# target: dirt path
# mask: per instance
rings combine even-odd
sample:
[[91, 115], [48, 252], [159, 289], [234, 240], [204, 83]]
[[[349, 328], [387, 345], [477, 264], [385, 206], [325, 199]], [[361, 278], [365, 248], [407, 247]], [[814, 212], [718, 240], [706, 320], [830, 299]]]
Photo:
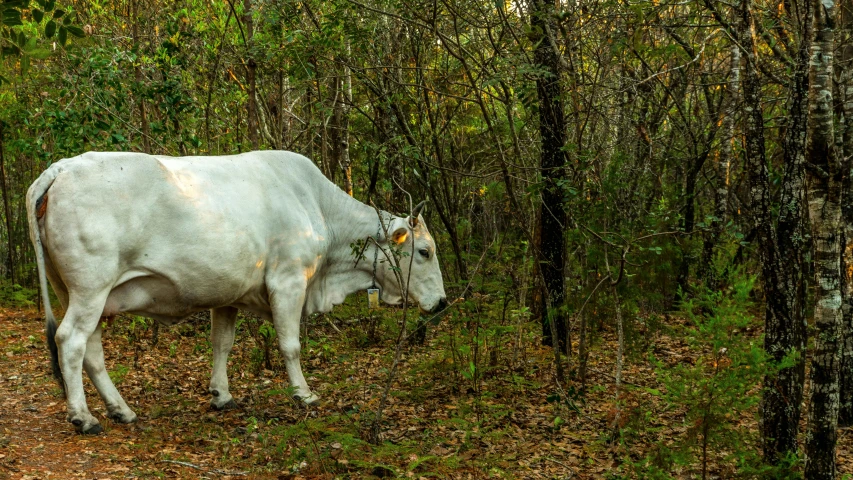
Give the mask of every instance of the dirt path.
[[58, 388], [45, 371], [45, 352], [42, 341], [38, 337], [40, 321], [36, 318], [18, 317], [23, 312], [3, 312], [0, 316], [2, 341], [5, 351], [0, 362], [0, 438], [0, 478], [114, 478], [131, 469], [129, 465], [134, 459], [127, 449], [133, 437], [121, 429], [112, 429], [110, 436], [82, 437], [73, 433], [65, 420], [65, 407]]
[[[104, 409], [89, 382], [86, 387], [90, 407], [105, 427], [105, 434], [94, 436], [79, 436], [65, 419], [65, 404], [58, 386], [48, 373], [47, 354], [43, 340], [42, 322], [35, 312], [0, 310], [0, 417], [0, 479], [28, 479], [69, 478], [103, 479], [147, 477], [165, 475], [170, 478], [198, 478], [208, 475], [223, 478], [213, 466], [206, 465], [201, 457], [199, 463], [186, 462], [208, 470], [197, 470], [163, 457], [180, 452], [180, 445], [159, 437], [154, 428], [170, 428], [162, 421], [152, 420], [142, 415], [139, 423], [132, 425], [116, 425], [106, 418]], [[254, 475], [234, 478], [266, 478]]]

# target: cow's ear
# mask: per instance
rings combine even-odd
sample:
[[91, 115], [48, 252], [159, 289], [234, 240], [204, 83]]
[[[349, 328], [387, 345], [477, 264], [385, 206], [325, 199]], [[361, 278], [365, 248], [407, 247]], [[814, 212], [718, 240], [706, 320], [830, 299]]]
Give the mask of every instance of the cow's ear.
[[401, 244], [405, 242], [409, 233], [409, 229], [405, 227], [398, 227], [391, 235], [391, 240], [396, 244]]

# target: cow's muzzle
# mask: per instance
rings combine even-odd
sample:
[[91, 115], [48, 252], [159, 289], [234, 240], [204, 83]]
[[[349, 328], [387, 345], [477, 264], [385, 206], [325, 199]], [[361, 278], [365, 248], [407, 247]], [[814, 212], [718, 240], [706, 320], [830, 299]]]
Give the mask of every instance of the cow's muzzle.
[[442, 297], [437, 304], [429, 313], [432, 314], [436, 314], [441, 312], [447, 308], [448, 307], [448, 303], [446, 297]]

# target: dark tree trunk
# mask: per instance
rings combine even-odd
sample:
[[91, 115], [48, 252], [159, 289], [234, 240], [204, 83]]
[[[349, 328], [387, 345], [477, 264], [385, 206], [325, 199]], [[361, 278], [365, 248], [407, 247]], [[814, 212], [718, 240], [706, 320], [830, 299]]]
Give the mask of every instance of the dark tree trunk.
[[4, 125], [0, 120], [0, 190], [2, 194], [4, 209], [5, 222], [7, 231], [7, 247], [6, 268], [9, 279], [14, 286], [16, 279], [14, 267], [14, 253], [13, 230], [11, 214], [11, 207], [8, 188], [6, 166], [4, 151]]
[[809, 137], [806, 154], [809, 165], [809, 210], [814, 252], [814, 267], [816, 282], [814, 319], [815, 335], [815, 348], [810, 372], [811, 386], [806, 443], [805, 477], [809, 479], [834, 479], [836, 475], [835, 453], [839, 402], [839, 366], [841, 314], [841, 232], [840, 227], [841, 213], [842, 169], [835, 141], [832, 96], [835, 8], [833, 0], [815, 0], [814, 13], [815, 40], [812, 46], [812, 83], [810, 104]]
[[[797, 438], [803, 392], [805, 340], [805, 283], [802, 266], [803, 247], [804, 156], [808, 78], [807, 74], [809, 35], [808, 29], [803, 34], [790, 87], [789, 108], [789, 124], [783, 141], [784, 169], [779, 216], [776, 230], [773, 229], [770, 184], [764, 141], [764, 122], [753, 32], [752, 4], [750, 0], [742, 0], [738, 14], [738, 37], [744, 59], [742, 80], [744, 111], [745, 162], [750, 184], [749, 203], [753, 226], [759, 247], [766, 301], [765, 320], [765, 350], [774, 362], [781, 362], [787, 355], [800, 353], [798, 359], [793, 366], [779, 370], [777, 374], [765, 376], [761, 410], [765, 461], [774, 465], [787, 455], [797, 453]], [[808, 11], [808, 0], [803, 9]]]
[[[540, 172], [543, 183], [539, 210], [540, 232], [539, 243], [536, 248], [542, 280], [543, 324], [543, 345], [558, 345], [563, 352], [568, 352], [569, 348], [567, 340], [568, 326], [564, 305], [565, 287], [564, 282], [566, 214], [563, 208], [562, 184], [566, 181], [566, 156], [564, 150], [566, 139], [566, 126], [562, 101], [563, 94], [560, 79], [560, 67], [558, 54], [549, 35], [555, 30], [551, 23], [553, 4], [543, 0], [531, 0], [530, 5], [530, 22], [535, 45], [534, 58], [536, 63], [543, 71], [536, 80], [539, 106], [539, 126], [541, 142]], [[554, 335], [559, 340], [555, 344]]]
[[[804, 219], [805, 215], [805, 150], [808, 114], [808, 91], [809, 87], [808, 64], [811, 39], [811, 30], [807, 21], [795, 63], [788, 100], [789, 124], [783, 141], [784, 173], [779, 204], [780, 208], [776, 231], [776, 252], [772, 256], [774, 273], [770, 273], [765, 282], [765, 293], [767, 304], [765, 334], [765, 349], [775, 362], [780, 362], [789, 353], [800, 352], [793, 366], [779, 370], [778, 375], [765, 377], [762, 411], [765, 460], [774, 464], [788, 454], [797, 453], [797, 440], [805, 375], [805, 357], [807, 336], [805, 316], [807, 277], [804, 258], [808, 248]], [[810, 11], [810, 0], [806, 0], [801, 7], [806, 16]], [[768, 215], [764, 221], [768, 223], [773, 220]]]

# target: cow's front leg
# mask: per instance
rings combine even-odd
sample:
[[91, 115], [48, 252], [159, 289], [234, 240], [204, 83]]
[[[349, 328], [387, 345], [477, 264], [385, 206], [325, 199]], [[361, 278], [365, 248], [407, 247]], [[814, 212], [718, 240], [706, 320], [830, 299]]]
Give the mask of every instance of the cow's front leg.
[[108, 374], [105, 367], [102, 340], [102, 328], [99, 323], [94, 333], [88, 338], [83, 364], [84, 368], [95, 386], [107, 407], [109, 417], [113, 420], [120, 423], [131, 423], [137, 420], [137, 416], [128, 406], [115, 387]]
[[277, 334], [280, 349], [284, 357], [286, 370], [291, 384], [296, 390], [293, 397], [309, 405], [319, 403], [319, 396], [310, 391], [301, 369], [300, 358], [301, 346], [299, 340], [299, 329], [305, 297], [305, 284], [284, 286], [274, 289], [271, 300], [273, 315], [273, 321]]
[[212, 396], [210, 403], [212, 408], [219, 410], [226, 410], [236, 408], [236, 404], [229, 390], [227, 371], [228, 356], [233, 346], [235, 335], [235, 323], [238, 310], [232, 307], [211, 308], [211, 340], [213, 352], [213, 367], [209, 390]]

